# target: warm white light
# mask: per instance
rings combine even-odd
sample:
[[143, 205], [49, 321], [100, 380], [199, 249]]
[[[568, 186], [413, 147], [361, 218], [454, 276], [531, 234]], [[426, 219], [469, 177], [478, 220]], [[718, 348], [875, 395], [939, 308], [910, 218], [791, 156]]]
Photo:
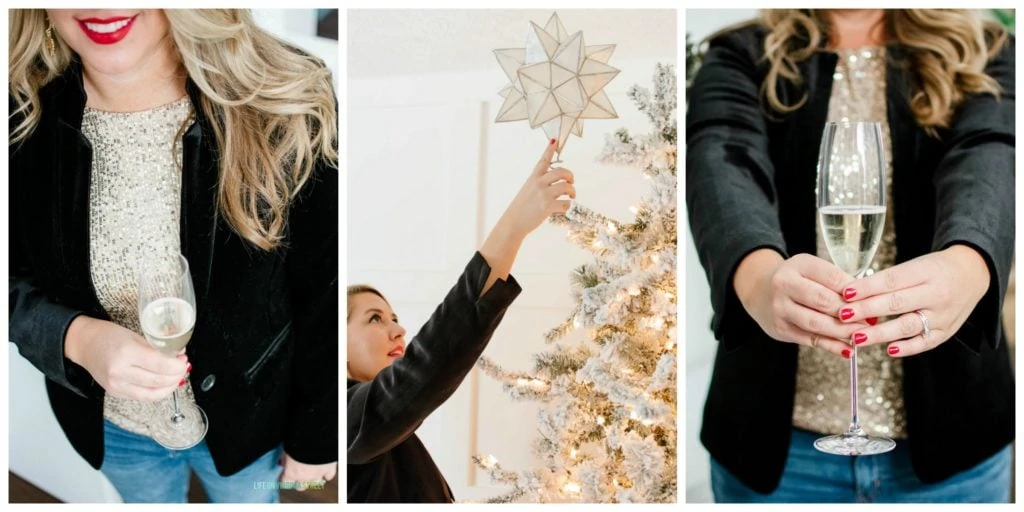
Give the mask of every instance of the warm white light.
[[577, 451], [574, 447], [570, 452], [570, 457], [574, 459], [578, 458], [577, 457]]
[[487, 468], [493, 468], [497, 464], [497, 460], [494, 456], [489, 454], [485, 459], [481, 461], [482, 465]]
[[630, 416], [631, 419], [635, 420], [639, 419], [639, 418], [638, 414], [634, 411], [631, 411]]
[[610, 221], [609, 221], [607, 225], [608, 229], [609, 232], [615, 234], [613, 233], [617, 233], [617, 229], [614, 223]]
[[643, 420], [641, 423], [645, 426], [649, 426], [653, 424], [654, 422], [651, 420]]
[[521, 378], [517, 379], [516, 384], [517, 386], [522, 387], [527, 385], [529, 381], [526, 379]]
[[571, 482], [566, 484], [563, 488], [564, 491], [572, 493], [581, 493], [581, 486], [575, 483]]
[[634, 205], [629, 207], [629, 210], [635, 215], [639, 212], [638, 208]]
[[596, 421], [599, 425], [604, 425], [606, 420], [604, 416], [599, 416], [601, 415], [597, 416]]

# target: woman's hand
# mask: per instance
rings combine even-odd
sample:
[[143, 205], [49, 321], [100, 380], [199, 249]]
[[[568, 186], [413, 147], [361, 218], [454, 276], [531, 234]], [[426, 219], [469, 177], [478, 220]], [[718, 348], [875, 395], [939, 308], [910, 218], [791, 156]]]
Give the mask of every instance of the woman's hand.
[[846, 358], [850, 356], [849, 340], [852, 334], [868, 325], [854, 320], [845, 323], [838, 320], [838, 311], [845, 305], [839, 293], [852, 282], [853, 278], [828, 261], [809, 254], [798, 254], [786, 260], [773, 249], [761, 249], [751, 253], [741, 261], [734, 275], [734, 287], [741, 302], [749, 314], [767, 334], [776, 340], [815, 347]]
[[[976, 250], [964, 245], [954, 245], [944, 250], [924, 255], [874, 274], [850, 284], [844, 293], [849, 303], [839, 312], [845, 323], [856, 322], [866, 317], [892, 316], [896, 317], [877, 325], [859, 330], [853, 336], [858, 346], [867, 346], [883, 343], [891, 343], [886, 350], [891, 357], [903, 357], [917, 354], [933, 349], [949, 339], [958, 331], [987, 291], [990, 283], [988, 267], [983, 258]], [[927, 337], [923, 337], [924, 325], [918, 311], [927, 318], [929, 333]]]
[[183, 352], [176, 357], [167, 357], [149, 345], [147, 341], [130, 330], [111, 322], [80, 315], [73, 320], [67, 331], [65, 343], [65, 357], [86, 369], [107, 393], [115, 396], [142, 401], [157, 401], [166, 397], [183, 383], [191, 366]]
[[284, 468], [280, 478], [281, 482], [286, 483], [295, 482], [294, 490], [303, 491], [307, 489], [309, 483], [316, 482], [324, 482], [332, 480], [336, 476], [337, 470], [337, 462], [330, 463], [326, 464], [314, 465], [307, 464], [297, 461], [286, 453], [283, 452], [280, 463]]
[[571, 204], [570, 200], [558, 200], [560, 196], [566, 195], [574, 199], [576, 195], [573, 175], [569, 170], [557, 167], [551, 168], [551, 161], [557, 147], [553, 138], [547, 146], [539, 161], [515, 197], [506, 209], [497, 225], [504, 224], [510, 235], [521, 239], [537, 228], [554, 213], [565, 213]]
[[549, 168], [556, 148], [555, 140], [551, 139], [539, 161], [488, 236], [479, 251], [492, 269], [481, 293], [482, 297], [498, 279], [507, 279], [513, 262], [525, 237], [554, 213], [565, 213], [572, 201], [557, 199], [564, 194], [572, 198], [576, 197], [573, 174], [569, 170], [561, 168]]

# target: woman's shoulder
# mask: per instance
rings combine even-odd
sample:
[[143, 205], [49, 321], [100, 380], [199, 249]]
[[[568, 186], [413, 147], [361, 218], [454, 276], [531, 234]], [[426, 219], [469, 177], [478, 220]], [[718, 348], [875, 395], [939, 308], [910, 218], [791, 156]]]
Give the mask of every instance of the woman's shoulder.
[[764, 41], [770, 30], [759, 19], [755, 18], [726, 27], [708, 36], [706, 40], [709, 50], [716, 47], [724, 47], [736, 51], [757, 55], [763, 54], [764, 46]]

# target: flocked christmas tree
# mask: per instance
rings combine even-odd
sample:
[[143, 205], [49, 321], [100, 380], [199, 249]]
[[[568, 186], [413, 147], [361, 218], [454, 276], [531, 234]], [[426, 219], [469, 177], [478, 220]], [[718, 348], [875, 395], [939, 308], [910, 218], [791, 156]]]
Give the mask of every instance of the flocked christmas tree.
[[[636, 168], [649, 180], [650, 189], [632, 210], [635, 216], [631, 223], [621, 223], [574, 203], [568, 212], [551, 220], [567, 228], [570, 240], [592, 253], [596, 258], [573, 272], [571, 289], [577, 304], [570, 316], [544, 336], [551, 348], [534, 356], [533, 371], [509, 371], [484, 358], [478, 363], [485, 373], [499, 380], [513, 399], [541, 401], [534, 449], [542, 466], [520, 471], [505, 470], [492, 455], [474, 457], [478, 465], [488, 471], [494, 482], [511, 486], [511, 491], [490, 501], [652, 503], [677, 501], [676, 371], [676, 264], [677, 246], [676, 213], [676, 79], [674, 66], [656, 66], [653, 92], [635, 85], [628, 94], [653, 123], [652, 132], [636, 136], [623, 129], [609, 136], [599, 162]], [[583, 341], [568, 343], [566, 335], [577, 329], [587, 329]]]

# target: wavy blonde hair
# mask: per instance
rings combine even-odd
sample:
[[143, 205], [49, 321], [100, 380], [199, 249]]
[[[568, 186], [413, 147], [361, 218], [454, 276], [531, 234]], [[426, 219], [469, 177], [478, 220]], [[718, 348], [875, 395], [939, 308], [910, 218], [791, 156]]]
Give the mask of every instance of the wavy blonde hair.
[[[938, 128], [947, 128], [957, 106], [970, 94], [987, 93], [999, 97], [1002, 89], [995, 80], [984, 72], [985, 66], [999, 51], [1008, 39], [1007, 31], [995, 21], [983, 21], [975, 11], [963, 9], [897, 9], [886, 11], [884, 21], [884, 42], [899, 44], [906, 52], [906, 63], [913, 77], [910, 107], [919, 125], [934, 137]], [[830, 40], [831, 28], [826, 10], [800, 9], [765, 9], [758, 21], [769, 29], [765, 42], [765, 58], [770, 64], [769, 72], [761, 86], [762, 97], [774, 111], [784, 114], [798, 110], [807, 100], [806, 92], [795, 104], [787, 105], [778, 96], [777, 84], [781, 78], [799, 86], [804, 82], [797, 65], [811, 56]]]
[[[310, 177], [318, 159], [337, 167], [337, 109], [329, 71], [319, 59], [303, 54], [257, 26], [247, 9], [211, 9], [177, 10], [164, 10], [169, 21], [171, 37], [187, 74], [202, 93], [199, 107], [212, 125], [219, 153], [218, 209], [235, 232], [261, 250], [271, 251], [283, 243], [289, 204]], [[52, 55], [45, 51], [48, 21], [44, 9], [10, 10], [10, 90], [16, 105], [10, 114], [23, 116], [11, 133], [11, 145], [30, 136], [42, 116], [39, 89], [65, 71], [75, 54], [55, 33], [56, 47]]]

